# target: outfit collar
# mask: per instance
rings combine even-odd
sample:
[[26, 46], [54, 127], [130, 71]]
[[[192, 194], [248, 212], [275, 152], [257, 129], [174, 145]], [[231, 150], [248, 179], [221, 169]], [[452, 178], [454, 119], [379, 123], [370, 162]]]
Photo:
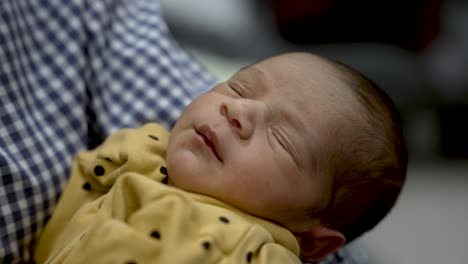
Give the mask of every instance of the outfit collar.
[[300, 254], [300, 248], [298, 242], [293, 234], [287, 229], [279, 225], [269, 221], [250, 214], [235, 207], [225, 202], [209, 196], [194, 193], [190, 193], [193, 199], [199, 202], [205, 203], [224, 208], [233, 211], [247, 219], [249, 221], [260, 225], [268, 231], [272, 236], [275, 242], [276, 243], [288, 249], [296, 255], [299, 256]]

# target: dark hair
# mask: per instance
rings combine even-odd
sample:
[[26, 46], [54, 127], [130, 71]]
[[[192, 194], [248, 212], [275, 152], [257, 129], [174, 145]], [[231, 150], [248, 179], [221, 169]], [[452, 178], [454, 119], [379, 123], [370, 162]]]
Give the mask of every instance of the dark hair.
[[341, 232], [342, 232], [348, 243], [375, 226], [385, 217], [394, 205], [405, 181], [408, 160], [406, 147], [403, 135], [400, 117], [394, 104], [388, 95], [372, 81], [357, 71], [346, 65], [326, 59], [338, 73], [339, 78], [349, 87], [361, 105], [355, 110], [362, 114], [359, 119], [346, 121], [351, 123], [343, 130], [337, 131], [337, 133], [346, 133], [337, 137], [337, 143], [331, 151], [331, 158], [327, 167], [333, 177], [331, 194], [325, 209], [319, 213], [323, 224]]

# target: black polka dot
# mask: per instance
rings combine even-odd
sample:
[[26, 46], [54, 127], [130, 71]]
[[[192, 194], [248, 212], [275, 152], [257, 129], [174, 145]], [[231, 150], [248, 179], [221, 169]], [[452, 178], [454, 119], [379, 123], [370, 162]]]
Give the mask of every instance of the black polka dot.
[[253, 254], [252, 252], [248, 252], [248, 254], [246, 256], [247, 262], [250, 263], [252, 258]]
[[129, 261], [125, 262], [125, 264], [137, 264], [137, 262], [135, 261]]
[[211, 245], [212, 244], [208, 241], [204, 241], [202, 244], [202, 247], [206, 250], [208, 251], [210, 249]]
[[166, 176], [162, 181], [163, 184], [168, 184], [169, 177]]
[[167, 176], [167, 168], [165, 166], [161, 166], [160, 169], [160, 173]]
[[151, 232], [151, 237], [155, 238], [156, 239], [160, 239], [161, 237], [160, 233], [157, 231], [155, 230]]
[[99, 165], [95, 167], [94, 170], [94, 174], [97, 176], [101, 176], [105, 174], [105, 169], [101, 166]]
[[87, 182], [85, 183], [84, 183], [82, 187], [83, 189], [88, 191], [92, 189], [90, 184]]
[[231, 221], [229, 219], [223, 216], [220, 216], [219, 219], [220, 221], [226, 224], [227, 224]]
[[148, 135], [148, 137], [154, 140], [158, 141], [159, 139], [159, 138], [153, 135]]

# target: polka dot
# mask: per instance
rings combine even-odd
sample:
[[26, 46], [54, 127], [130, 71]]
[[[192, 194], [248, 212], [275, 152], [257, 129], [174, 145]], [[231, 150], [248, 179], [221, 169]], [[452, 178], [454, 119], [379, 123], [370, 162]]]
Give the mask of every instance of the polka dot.
[[166, 176], [162, 181], [163, 184], [168, 184], [169, 177]]
[[165, 166], [161, 166], [160, 169], [160, 173], [167, 176], [168, 175], [167, 172], [167, 168]]
[[230, 222], [229, 219], [223, 216], [220, 216], [219, 219], [220, 221], [226, 224], [228, 224]]
[[88, 191], [92, 189], [90, 184], [87, 182], [85, 183], [84, 183], [82, 187], [83, 189]]
[[150, 236], [156, 239], [160, 239], [161, 237], [160, 233], [158, 231], [154, 230], [155, 231], [152, 231], [150, 235], [152, 235]]
[[99, 165], [95, 167], [94, 170], [94, 174], [97, 176], [101, 176], [105, 174], [105, 169], [101, 166]]
[[207, 241], [205, 241], [202, 243], [202, 247], [206, 250], [208, 251], [210, 249], [211, 245], [211, 243]]
[[248, 254], [246, 256], [247, 262], [250, 263], [252, 258], [253, 254], [252, 252], [248, 252]]
[[148, 135], [148, 137], [156, 141], [159, 141], [159, 138], [153, 135]]
[[125, 264], [137, 264], [137, 262], [135, 261], [129, 261], [125, 262]]

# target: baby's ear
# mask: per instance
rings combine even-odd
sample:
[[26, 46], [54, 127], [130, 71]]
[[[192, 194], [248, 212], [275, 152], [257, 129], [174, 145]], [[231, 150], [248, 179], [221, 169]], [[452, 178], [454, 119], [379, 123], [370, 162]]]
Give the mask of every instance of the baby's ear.
[[342, 246], [345, 242], [345, 237], [341, 232], [320, 225], [313, 228], [315, 229], [308, 232], [301, 233], [296, 235], [300, 244], [301, 250], [301, 259], [309, 261], [318, 261], [330, 253], [334, 252]]

